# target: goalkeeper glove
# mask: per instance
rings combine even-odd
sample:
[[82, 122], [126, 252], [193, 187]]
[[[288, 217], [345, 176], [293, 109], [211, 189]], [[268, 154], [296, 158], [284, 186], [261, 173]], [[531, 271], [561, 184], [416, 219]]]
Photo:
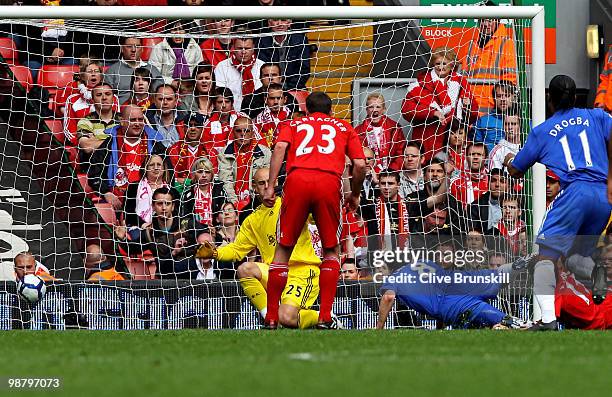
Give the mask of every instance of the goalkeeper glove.
[[537, 253], [533, 253], [524, 257], [520, 257], [515, 260], [512, 264], [512, 269], [516, 271], [520, 271], [526, 269], [531, 269], [534, 265], [538, 255]]
[[196, 252], [195, 257], [201, 259], [217, 259], [218, 255], [218, 253], [216, 247], [211, 243], [207, 241], [206, 241], [201, 245], [199, 246]]

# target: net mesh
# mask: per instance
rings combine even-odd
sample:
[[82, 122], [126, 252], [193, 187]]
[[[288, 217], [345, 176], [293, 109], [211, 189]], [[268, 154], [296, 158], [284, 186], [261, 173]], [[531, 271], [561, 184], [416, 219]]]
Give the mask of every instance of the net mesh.
[[[219, 246], [231, 244], [245, 219], [259, 203], [255, 187], [250, 182], [252, 169], [266, 166], [280, 123], [305, 115], [305, 99], [310, 91], [325, 91], [332, 99], [334, 116], [354, 125], [366, 150], [368, 172], [358, 212], [342, 211], [342, 276], [334, 310], [350, 328], [375, 327], [380, 285], [372, 280], [395, 270], [394, 265], [378, 267], [371, 261], [376, 251], [403, 248], [481, 252], [480, 258], [454, 264], [460, 269], [488, 269], [528, 253], [531, 217], [529, 180], [511, 182], [501, 164], [508, 153], [516, 153], [529, 126], [528, 47], [528, 20], [491, 20], [484, 24], [468, 19], [370, 21], [366, 20], [268, 21], [210, 20], [170, 21], [162, 20], [1, 20], [0, 139], [2, 150], [0, 192], [0, 237], [3, 280], [8, 280], [1, 295], [0, 328], [65, 328], [80, 324], [92, 328], [258, 328], [262, 318], [243, 293], [235, 270], [247, 261], [262, 261], [261, 247], [235, 262], [203, 262], [193, 258], [197, 244], [209, 238]], [[15, 294], [14, 257], [21, 251], [31, 251], [37, 260], [35, 272], [47, 279], [48, 289], [42, 301], [31, 307]], [[499, 294], [495, 304], [505, 312], [529, 318], [529, 275], [519, 272]], [[436, 328], [436, 321], [397, 304], [386, 325]], [[236, 130], [245, 122], [242, 116], [251, 118], [255, 133], [243, 152]], [[152, 192], [159, 187], [170, 187], [170, 211], [153, 204]], [[310, 235], [316, 249], [318, 237], [314, 229]], [[200, 176], [211, 169], [213, 181]], [[124, 109], [142, 109], [136, 116]]]

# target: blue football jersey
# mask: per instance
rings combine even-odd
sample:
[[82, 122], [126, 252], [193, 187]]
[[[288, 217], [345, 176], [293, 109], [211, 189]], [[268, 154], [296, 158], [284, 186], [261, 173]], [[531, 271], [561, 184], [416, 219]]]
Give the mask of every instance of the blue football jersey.
[[539, 162], [551, 169], [558, 175], [562, 186], [577, 180], [603, 183], [607, 181], [608, 164], [607, 145], [612, 127], [612, 116], [600, 109], [585, 109], [574, 108], [559, 111], [543, 123], [533, 128], [524, 145], [512, 162], [513, 166], [523, 172], [527, 171], [534, 163]]
[[[455, 273], [459, 273], [466, 276], [494, 276], [500, 274], [494, 270], [467, 271], [445, 270], [434, 262], [428, 261], [424, 263], [419, 263], [414, 266], [408, 265], [401, 267], [392, 274], [394, 280], [385, 282], [381, 289], [394, 291], [397, 297], [407, 306], [419, 312], [442, 320], [447, 324], [454, 324], [461, 314], [469, 310], [481, 312], [480, 308], [487, 299], [495, 297], [499, 290], [500, 285], [494, 277], [492, 282], [456, 282]], [[502, 318], [504, 314], [493, 308]], [[429, 275], [429, 277], [422, 276], [425, 274]]]

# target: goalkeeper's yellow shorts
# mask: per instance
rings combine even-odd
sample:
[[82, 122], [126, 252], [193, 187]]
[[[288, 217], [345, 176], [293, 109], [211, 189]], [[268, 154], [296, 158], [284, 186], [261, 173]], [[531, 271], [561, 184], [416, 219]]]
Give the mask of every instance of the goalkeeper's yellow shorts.
[[[316, 300], [319, 293], [319, 277], [320, 271], [318, 266], [302, 264], [290, 264], [289, 269], [287, 283], [281, 297], [281, 303], [304, 309], [310, 308]], [[267, 291], [267, 285], [269, 269], [268, 264], [258, 262], [257, 265], [261, 272], [262, 276], [261, 281], [264, 287]]]

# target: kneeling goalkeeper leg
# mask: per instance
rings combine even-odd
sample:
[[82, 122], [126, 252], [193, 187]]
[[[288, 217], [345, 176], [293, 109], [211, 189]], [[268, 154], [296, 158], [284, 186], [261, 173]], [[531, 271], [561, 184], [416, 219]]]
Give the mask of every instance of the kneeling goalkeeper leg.
[[239, 280], [245, 294], [260, 313], [263, 318], [265, 318], [267, 311], [267, 291], [266, 293], [267, 275], [260, 268], [256, 262], [246, 262], [238, 267], [237, 272]]

